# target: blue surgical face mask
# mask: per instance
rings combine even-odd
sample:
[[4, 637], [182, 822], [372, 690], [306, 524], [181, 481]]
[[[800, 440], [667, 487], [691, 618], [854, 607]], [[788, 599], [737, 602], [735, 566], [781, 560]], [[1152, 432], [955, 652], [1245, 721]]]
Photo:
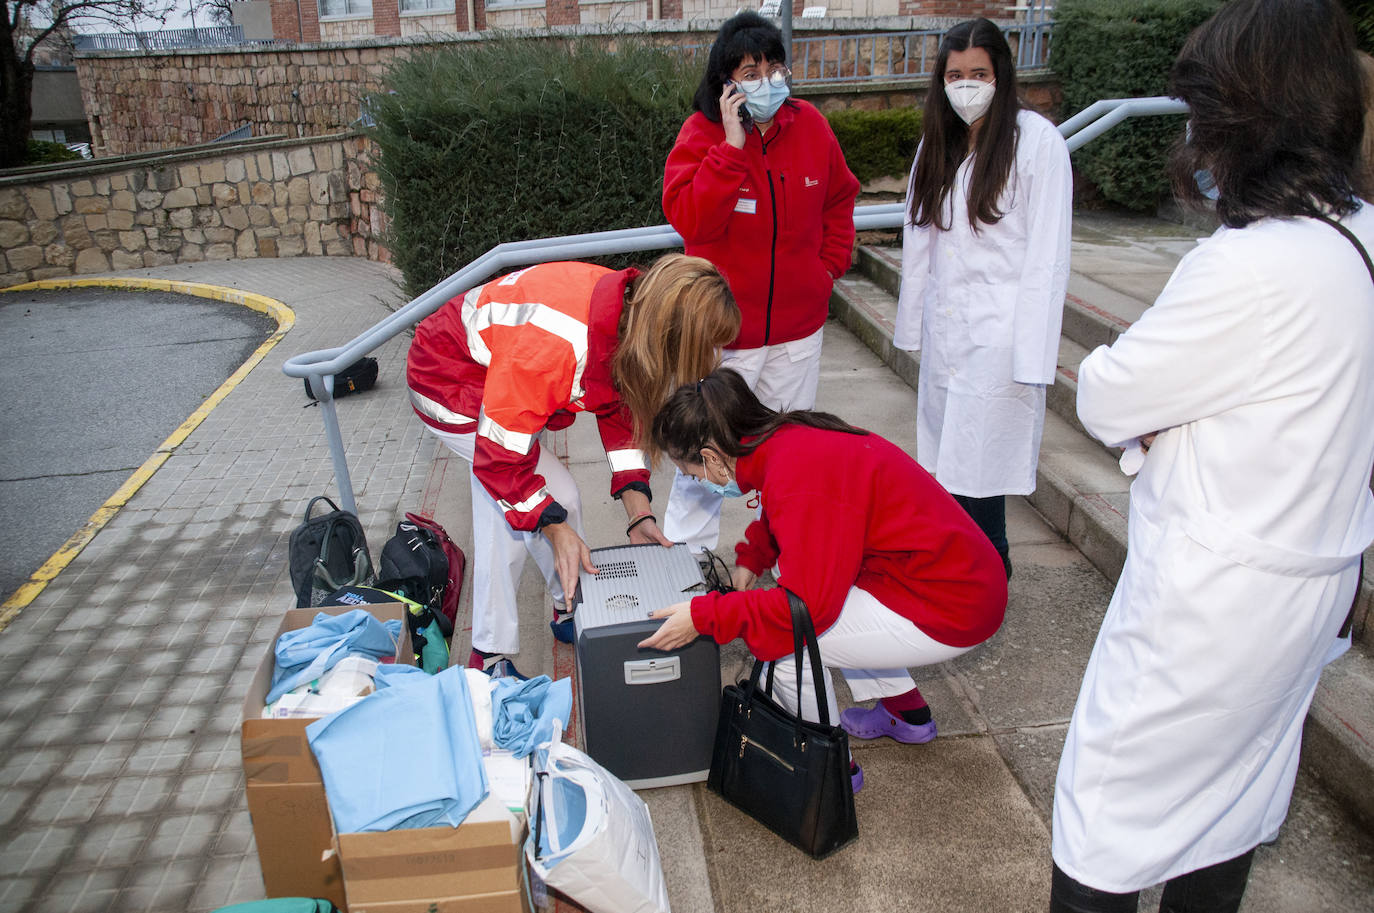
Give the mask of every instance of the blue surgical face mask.
[[1215, 201], [1219, 200], [1219, 189], [1210, 170], [1206, 169], [1195, 171], [1194, 178], [1200, 192], [1208, 199]]
[[755, 121], [765, 123], [771, 120], [785, 100], [790, 96], [790, 90], [784, 75], [778, 74], [767, 79], [753, 80], [741, 80], [737, 84], [745, 96], [745, 106]]
[[715, 483], [706, 479], [699, 479], [698, 481], [710, 490], [719, 495], [725, 497], [742, 497], [743, 493], [739, 487], [736, 480], [732, 479], [725, 484]]

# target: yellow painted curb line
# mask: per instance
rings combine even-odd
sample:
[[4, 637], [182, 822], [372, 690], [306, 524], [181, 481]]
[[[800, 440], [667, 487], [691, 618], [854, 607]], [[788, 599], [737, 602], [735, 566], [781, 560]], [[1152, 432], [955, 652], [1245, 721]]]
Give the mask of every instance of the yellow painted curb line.
[[273, 318], [277, 323], [277, 330], [257, 348], [249, 358], [196, 409], [80, 528], [22, 585], [0, 607], [0, 631], [4, 630], [82, 550], [150, 478], [211, 412], [294, 326], [295, 313], [282, 302], [265, 296], [230, 288], [182, 281], [145, 278], [84, 278], [43, 280], [0, 289], [0, 293], [34, 290], [95, 287], [172, 292], [243, 305]]

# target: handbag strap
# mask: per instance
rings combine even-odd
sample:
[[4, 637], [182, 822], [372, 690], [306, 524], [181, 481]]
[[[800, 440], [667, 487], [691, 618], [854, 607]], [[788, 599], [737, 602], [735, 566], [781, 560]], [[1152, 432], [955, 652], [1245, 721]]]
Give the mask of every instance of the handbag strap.
[[1327, 216], [1318, 214], [1314, 218], [1329, 225], [1345, 237], [1358, 251], [1364, 262], [1372, 280], [1374, 280], [1374, 262], [1363, 245], [1351, 230], [1339, 222]]
[[820, 723], [827, 727], [831, 726], [824, 686], [824, 674], [820, 659], [818, 642], [810, 614], [803, 600], [788, 589], [787, 593], [792, 614], [794, 638], [794, 653], [797, 691], [799, 704], [801, 692], [802, 648], [804, 643], [809, 656]]
[[[831, 726], [828, 707], [823, 684], [823, 670], [820, 660], [818, 641], [810, 615], [803, 600], [786, 588], [792, 619], [794, 650], [793, 654], [796, 674], [796, 693], [800, 704], [802, 689], [801, 678], [803, 651], [805, 647], [810, 662], [820, 722], [824, 726]], [[756, 659], [744, 692], [744, 699], [751, 702], [760, 684], [764, 667], [767, 666], [765, 693], [772, 696], [774, 676], [774, 663]], [[801, 715], [799, 709], [795, 716], [798, 742], [801, 737]]]
[[[1329, 225], [1345, 237], [1355, 248], [1361, 256], [1371, 277], [1374, 281], [1374, 263], [1365, 247], [1351, 230], [1339, 222], [1327, 216], [1318, 214], [1314, 218]], [[1338, 638], [1343, 638], [1349, 634], [1353, 626], [1355, 610], [1358, 604], [1364, 569], [1364, 556], [1361, 555], [1354, 597], [1349, 611], [1337, 635]]]

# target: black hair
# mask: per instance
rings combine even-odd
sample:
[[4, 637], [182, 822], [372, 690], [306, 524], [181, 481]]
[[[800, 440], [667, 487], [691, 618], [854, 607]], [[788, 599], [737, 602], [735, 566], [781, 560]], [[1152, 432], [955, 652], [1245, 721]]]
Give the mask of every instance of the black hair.
[[[720, 98], [724, 90], [724, 84], [744, 59], [748, 58], [780, 64], [785, 63], [787, 58], [781, 31], [771, 22], [754, 12], [745, 10], [722, 23], [709, 52], [705, 70], [693, 98], [693, 107], [713, 123], [721, 123]], [[789, 97], [786, 104], [795, 104]]]
[[870, 433], [850, 425], [832, 414], [814, 411], [777, 412], [762, 404], [737, 372], [728, 368], [718, 368], [700, 381], [679, 387], [655, 417], [652, 426], [652, 436], [655, 447], [673, 459], [692, 464], [701, 463], [701, 449], [709, 445], [734, 458], [750, 454], [780, 427], [791, 424], [858, 435]]
[[1189, 36], [1170, 73], [1170, 92], [1190, 105], [1189, 133], [1175, 145], [1170, 158], [1170, 176], [1176, 196], [1186, 205], [1205, 206], [1195, 175], [1209, 170], [1219, 193], [1215, 211], [1224, 225], [1239, 228], [1266, 217], [1289, 217], [1327, 213], [1346, 215], [1358, 207], [1353, 186], [1363, 128], [1364, 94], [1351, 23], [1335, 0], [1233, 0]]
[[997, 207], [1014, 165], [1018, 136], [1017, 118], [1020, 108], [1013, 58], [1005, 36], [997, 25], [985, 18], [963, 22], [948, 30], [940, 44], [924, 108], [922, 142], [916, 161], [910, 195], [909, 218], [912, 224], [946, 230], [944, 209], [961, 164], [969, 152], [970, 127], [956, 114], [944, 91], [946, 69], [950, 52], [983, 47], [992, 61], [996, 92], [976, 138], [968, 202], [968, 221], [976, 231], [979, 223], [994, 224], [1005, 214]]

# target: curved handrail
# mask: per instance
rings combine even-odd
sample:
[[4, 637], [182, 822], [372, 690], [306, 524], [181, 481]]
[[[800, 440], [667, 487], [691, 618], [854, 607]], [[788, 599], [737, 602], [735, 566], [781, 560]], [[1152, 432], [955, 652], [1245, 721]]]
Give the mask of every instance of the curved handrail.
[[[428, 316], [452, 298], [508, 269], [537, 263], [681, 247], [684, 239], [668, 224], [499, 244], [342, 346], [308, 352], [288, 358], [282, 369], [289, 377], [309, 379], [318, 396], [341, 501], [345, 510], [357, 511], [333, 397], [333, 375]], [[1058, 126], [1071, 152], [1130, 117], [1187, 113], [1187, 103], [1168, 97], [1099, 100]], [[856, 231], [901, 228], [904, 218], [904, 203], [856, 205], [853, 213]]]

